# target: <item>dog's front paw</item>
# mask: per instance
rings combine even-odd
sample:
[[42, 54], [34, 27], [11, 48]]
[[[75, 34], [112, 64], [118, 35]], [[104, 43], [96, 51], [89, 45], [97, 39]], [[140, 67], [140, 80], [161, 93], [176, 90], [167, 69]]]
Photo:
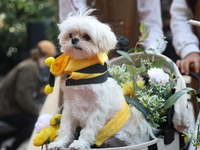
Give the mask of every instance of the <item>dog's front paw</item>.
[[74, 150], [83, 149], [90, 149], [90, 144], [87, 142], [86, 141], [74, 140], [72, 144], [69, 146], [70, 150]]
[[64, 148], [65, 146], [65, 142], [61, 140], [57, 141], [56, 141], [49, 144], [48, 147], [49, 150], [56, 150], [60, 148]]

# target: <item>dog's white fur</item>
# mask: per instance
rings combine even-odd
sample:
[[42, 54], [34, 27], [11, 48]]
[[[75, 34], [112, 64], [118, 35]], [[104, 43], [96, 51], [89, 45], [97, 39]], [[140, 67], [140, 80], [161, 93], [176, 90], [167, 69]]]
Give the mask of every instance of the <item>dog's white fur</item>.
[[[64, 108], [59, 131], [59, 135], [54, 142], [49, 144], [49, 149], [55, 149], [64, 147], [68, 147], [71, 149], [88, 149], [95, 143], [95, 137], [100, 129], [122, 108], [124, 99], [122, 88], [117, 83], [113, 78], [109, 78], [106, 82], [99, 84], [94, 84], [71, 86], [65, 86], [65, 79], [61, 83], [61, 88], [64, 94]], [[109, 50], [114, 49], [117, 43], [116, 37], [108, 25], [101, 23], [94, 17], [89, 15], [94, 9], [83, 9], [74, 15], [70, 14], [68, 18], [63, 22], [59, 26], [61, 32], [59, 36], [61, 47], [64, 53], [76, 59], [90, 58], [95, 54], [99, 52], [109, 52]], [[131, 106], [131, 115], [129, 119], [119, 132], [117, 132], [112, 138], [118, 139], [128, 145], [138, 144], [149, 140], [151, 135], [154, 139], [153, 129], [140, 112], [135, 107]], [[78, 124], [82, 129], [78, 140], [74, 140], [74, 133]], [[78, 42], [72, 44], [72, 38], [77, 38]], [[84, 36], [88, 34], [91, 39], [88, 40], [88, 36]], [[108, 140], [106, 144], [110, 144]]]

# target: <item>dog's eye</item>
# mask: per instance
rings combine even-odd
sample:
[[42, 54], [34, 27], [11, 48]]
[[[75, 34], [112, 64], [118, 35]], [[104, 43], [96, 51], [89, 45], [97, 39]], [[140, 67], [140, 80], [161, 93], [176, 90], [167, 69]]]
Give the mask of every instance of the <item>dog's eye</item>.
[[89, 35], [86, 34], [82, 37], [86, 40], [90, 40], [91, 39]]
[[72, 38], [72, 33], [69, 33], [69, 37]]

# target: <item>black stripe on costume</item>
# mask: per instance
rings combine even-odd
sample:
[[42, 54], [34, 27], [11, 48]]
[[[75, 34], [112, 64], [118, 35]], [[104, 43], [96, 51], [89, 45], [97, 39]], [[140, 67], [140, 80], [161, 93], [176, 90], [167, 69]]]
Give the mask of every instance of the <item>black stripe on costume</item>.
[[149, 146], [148, 145], [148, 150], [158, 150], [157, 143], [154, 144]]
[[93, 84], [102, 83], [106, 81], [108, 77], [108, 72], [104, 73], [104, 74], [93, 78], [83, 79], [75, 80], [71, 79], [67, 79], [66, 82], [66, 86], [80, 85], [89, 84]]
[[106, 71], [107, 71], [107, 63], [105, 62], [103, 66], [100, 64], [99, 63], [91, 66], [89, 66], [85, 68], [78, 70], [74, 71], [76, 72], [85, 73], [91, 74], [89, 73], [102, 73]]
[[106, 61], [103, 66], [101, 64], [97, 64], [90, 66], [87, 67], [79, 70], [74, 71], [80, 73], [94, 74], [97, 73], [105, 73], [101, 75], [96, 77], [85, 79], [73, 80], [75, 79], [69, 79], [70, 75], [67, 76], [68, 79], [66, 81], [66, 86], [77, 85], [92, 84], [102, 83], [106, 81], [108, 76], [107, 67]]
[[59, 56], [63, 54], [63, 52], [61, 52], [57, 54], [54, 56], [55, 59], [59, 57]]
[[[52, 87], [54, 87], [55, 81], [55, 76], [50, 72], [48, 79], [49, 85]], [[64, 53], [62, 52], [59, 53], [54, 56], [55, 59]]]
[[50, 71], [49, 78], [49, 85], [52, 87], [54, 87], [55, 81], [55, 77]]

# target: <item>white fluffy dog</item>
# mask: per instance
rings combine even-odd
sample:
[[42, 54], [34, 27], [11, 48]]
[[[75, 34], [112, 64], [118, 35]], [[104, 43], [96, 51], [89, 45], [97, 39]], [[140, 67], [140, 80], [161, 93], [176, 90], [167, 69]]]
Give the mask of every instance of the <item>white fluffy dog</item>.
[[[55, 149], [67, 147], [71, 149], [88, 149], [95, 143], [98, 132], [123, 108], [124, 98], [122, 89], [113, 78], [107, 77], [104, 83], [97, 83], [74, 85], [66, 86], [66, 77], [61, 83], [61, 88], [64, 94], [64, 108], [59, 131], [58, 132], [58, 136], [55, 141], [49, 144], [48, 149]], [[61, 32], [59, 36], [60, 45], [63, 53], [77, 60], [84, 60], [92, 58], [95, 55], [99, 53], [107, 53], [116, 46], [117, 42], [116, 38], [109, 26], [100, 22], [93, 16], [88, 15], [95, 10], [91, 9], [82, 9], [75, 15], [70, 14], [66, 20], [62, 22], [59, 26]], [[152, 137], [154, 138], [153, 129], [138, 110], [132, 106], [130, 106], [130, 116], [122, 128], [109, 139], [103, 143], [107, 146], [122, 146], [138, 144], [147, 141]], [[78, 140], [74, 140], [74, 135], [77, 125], [82, 128]]]

